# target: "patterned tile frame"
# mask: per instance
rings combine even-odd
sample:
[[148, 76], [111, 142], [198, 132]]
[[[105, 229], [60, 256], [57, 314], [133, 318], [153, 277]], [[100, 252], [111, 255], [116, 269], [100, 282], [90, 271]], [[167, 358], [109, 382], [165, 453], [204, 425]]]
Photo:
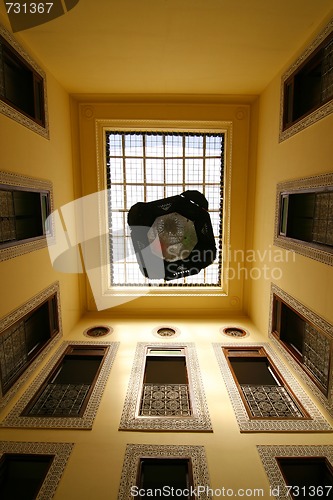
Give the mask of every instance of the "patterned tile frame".
[[310, 310], [291, 296], [285, 292], [276, 285], [272, 283], [271, 288], [270, 310], [269, 323], [269, 330], [268, 334], [270, 339], [276, 348], [282, 355], [292, 366], [294, 370], [298, 373], [301, 378], [319, 400], [319, 401], [333, 417], [333, 364], [331, 362], [329, 379], [331, 386], [329, 389], [329, 394], [327, 398], [324, 395], [310, 378], [293, 358], [281, 345], [272, 334], [273, 302], [273, 294], [275, 294], [282, 299], [294, 309], [301, 314], [313, 324], [325, 332], [330, 339], [333, 339], [333, 325], [329, 323]]
[[[200, 370], [194, 343], [138, 343], [136, 351], [129, 383], [125, 401], [120, 423], [119, 430], [139, 430], [162, 431], [201, 431], [212, 432], [212, 427], [202, 383]], [[146, 349], [147, 347], [170, 348], [175, 348], [186, 347], [186, 358], [189, 380], [190, 395], [193, 414], [191, 416], [179, 417], [151, 417], [137, 416], [137, 404], [141, 395], [142, 385], [142, 374], [144, 369]]]
[[137, 473], [141, 457], [148, 457], [169, 458], [173, 457], [182, 458], [191, 458], [193, 477], [193, 483], [194, 489], [200, 486], [207, 486], [207, 492], [200, 494], [200, 500], [208, 500], [212, 498], [209, 490], [210, 483], [205, 451], [203, 446], [179, 445], [158, 445], [136, 444], [128, 444], [126, 448], [119, 491], [118, 496], [118, 500], [128, 500], [134, 496], [131, 493], [131, 487], [136, 485], [137, 479]]
[[0, 112], [36, 133], [49, 140], [48, 106], [47, 95], [46, 74], [28, 54], [23, 49], [9, 31], [0, 23], [0, 35], [4, 37], [7, 41], [22, 57], [43, 79], [44, 85], [44, 95], [45, 117], [45, 127], [43, 127], [31, 119], [0, 100]]
[[283, 131], [283, 119], [284, 97], [284, 83], [289, 77], [317, 47], [333, 30], [333, 21], [332, 19], [323, 30], [297, 59], [282, 76], [281, 81], [280, 115], [280, 126], [279, 143], [291, 137], [295, 134], [310, 126], [326, 116], [333, 112], [333, 100], [331, 100], [310, 114], [296, 122], [296, 123]]
[[[333, 432], [333, 428], [322, 415], [285, 366], [276, 355], [274, 351], [270, 345], [266, 343], [252, 343], [246, 344], [230, 343], [226, 344], [214, 343], [213, 346], [222, 375], [227, 388], [240, 430], [242, 432], [317, 432], [326, 431]], [[281, 374], [297, 398], [311, 417], [311, 419], [301, 420], [264, 419], [256, 420], [249, 417], [231, 372], [228, 366], [227, 361], [222, 351], [222, 347], [236, 347], [239, 349], [246, 347], [263, 347], [266, 351]]]
[[[0, 424], [0, 427], [29, 428], [36, 428], [83, 429], [92, 429], [93, 424], [114, 359], [120, 342], [98, 342], [67, 341], [62, 343], [59, 348], [49, 361], [45, 367], [32, 383], [11, 411]], [[110, 346], [110, 349], [105, 359], [92, 393], [82, 417], [70, 417], [66, 418], [58, 417], [39, 417], [19, 416], [22, 412], [41, 385], [45, 380], [66, 349], [70, 345], [97, 345]]]
[[62, 335], [61, 311], [60, 298], [59, 282], [55, 282], [17, 309], [12, 312], [8, 315], [0, 320], [0, 333], [7, 328], [13, 323], [17, 321], [44, 301], [55, 293], [57, 294], [59, 333], [54, 338], [29, 366], [12, 387], [3, 397], [1, 394], [1, 387], [0, 390], [0, 410], [7, 405], [7, 404], [35, 369], [37, 365], [41, 362], [60, 339]]
[[286, 181], [277, 184], [274, 232], [274, 245], [281, 247], [287, 250], [295, 252], [318, 261], [327, 265], [333, 266], [333, 253], [326, 251], [316, 244], [311, 245], [308, 243], [286, 237], [279, 235], [280, 205], [280, 196], [282, 192], [287, 191], [295, 192], [308, 189], [325, 188], [333, 185], [333, 172], [320, 175]]
[[275, 491], [278, 494], [270, 497], [280, 500], [286, 500], [286, 498], [291, 498], [287, 493], [286, 488], [286, 484], [275, 457], [326, 457], [333, 468], [333, 446], [325, 445], [272, 445], [257, 445], [257, 449], [261, 459], [270, 484], [271, 491]]
[[0, 460], [4, 453], [27, 454], [34, 454], [38, 455], [45, 454], [51, 454], [55, 456], [49, 470], [36, 498], [36, 500], [51, 500], [55, 493], [73, 448], [75, 444], [71, 443], [56, 443], [24, 442], [6, 442], [2, 441], [0, 444]]
[[[50, 192], [50, 213], [52, 213], [54, 205], [53, 196], [53, 185], [51, 181], [31, 177], [11, 172], [0, 171], [0, 184], [24, 188], [29, 188], [37, 190], [45, 190]], [[35, 240], [24, 243], [18, 243], [5, 248], [0, 248], [0, 262], [6, 260], [43, 248], [47, 247], [47, 239], [46, 236]], [[54, 236], [53, 216], [50, 219], [52, 226], [52, 235]], [[1, 107], [1, 100], [0, 105]]]

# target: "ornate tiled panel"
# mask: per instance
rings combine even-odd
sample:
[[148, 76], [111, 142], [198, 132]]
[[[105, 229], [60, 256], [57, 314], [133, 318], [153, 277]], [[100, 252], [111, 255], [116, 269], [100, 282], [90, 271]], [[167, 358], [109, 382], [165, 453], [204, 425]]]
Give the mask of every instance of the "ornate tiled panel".
[[52, 416], [61, 416], [62, 414], [65, 416], [79, 416], [80, 411], [90, 388], [90, 385], [59, 384], [49, 383], [44, 390], [29, 412], [29, 415], [38, 417], [45, 416], [47, 417]]
[[303, 357], [305, 365], [323, 386], [328, 390], [328, 383], [330, 359], [330, 344], [327, 338], [320, 334], [320, 332], [306, 322], [304, 336], [304, 355]]

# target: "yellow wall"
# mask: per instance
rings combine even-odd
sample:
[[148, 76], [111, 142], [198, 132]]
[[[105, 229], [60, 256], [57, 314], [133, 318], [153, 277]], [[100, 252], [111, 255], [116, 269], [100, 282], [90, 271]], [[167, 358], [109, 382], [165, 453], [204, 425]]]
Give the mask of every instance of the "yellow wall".
[[[71, 331], [68, 340], [83, 341], [88, 339], [82, 334], [86, 328], [98, 324], [105, 324], [113, 327], [114, 332], [104, 339], [111, 341], [120, 341], [120, 345], [98, 409], [92, 430], [30, 430], [0, 429], [0, 439], [34, 441], [74, 442], [75, 446], [55, 496], [55, 500], [74, 499], [79, 498], [83, 500], [105, 500], [116, 499], [118, 491], [126, 445], [130, 443], [139, 444], [173, 444], [204, 445], [207, 457], [211, 486], [215, 488], [242, 488], [246, 489], [263, 488], [266, 494], [260, 498], [269, 499], [269, 484], [256, 449], [256, 444], [327, 444], [331, 442], [332, 434], [324, 433], [246, 433], [240, 434], [233, 409], [212, 346], [212, 342], [231, 342], [228, 338], [220, 333], [221, 328], [235, 324], [233, 317], [218, 321], [181, 320], [163, 315], [157, 320], [145, 321], [111, 320], [109, 315], [94, 314], [86, 316]], [[170, 341], [157, 339], [152, 333], [155, 328], [166, 323], [179, 328], [180, 334], [174, 341], [195, 343], [205, 393], [214, 433], [198, 432], [138, 432], [118, 431], [123, 406], [128, 386], [137, 342], [165, 342], [166, 346]], [[246, 342], [259, 342], [263, 340], [260, 331], [247, 319], [239, 319], [236, 324], [251, 331]], [[28, 384], [25, 385], [3, 413], [7, 414]], [[32, 381], [47, 361], [45, 360], [30, 378]]]
[[[232, 132], [231, 147], [227, 149], [227, 156], [231, 155], [232, 168], [230, 172], [226, 165], [227, 175], [231, 177], [231, 196], [230, 243], [231, 256], [237, 250], [245, 252], [245, 231], [247, 214], [248, 192], [247, 186], [248, 176], [248, 151], [250, 115], [250, 103], [254, 98], [243, 99], [235, 97], [233, 103], [222, 97], [211, 103], [211, 99], [203, 99], [201, 103], [187, 102], [183, 97], [183, 102], [163, 102], [163, 96], [159, 97], [160, 102], [155, 102], [147, 97], [147, 102], [140, 102], [119, 100], [113, 96], [104, 96], [105, 102], [96, 102], [96, 96], [85, 96], [78, 104], [78, 112], [80, 127], [80, 162], [82, 177], [83, 194], [91, 194], [98, 190], [97, 177], [96, 138], [96, 121], [103, 120], [138, 120], [141, 127], [149, 127], [150, 121], [163, 120], [176, 126], [179, 121], [190, 123], [201, 122], [205, 123], [217, 122], [228, 122], [232, 124]], [[202, 317], [211, 315], [218, 316], [223, 312], [230, 311], [240, 315], [243, 311], [243, 283], [244, 271], [239, 272], [239, 277], [235, 269], [235, 278], [229, 281], [228, 296], [212, 297], [186, 297], [182, 296], [157, 298], [153, 297], [143, 297], [127, 303], [112, 310], [111, 315], [138, 315], [144, 311], [150, 314], [160, 314], [162, 310], [168, 309], [176, 314]], [[88, 286], [87, 303], [88, 310], [95, 310], [94, 302]], [[233, 258], [230, 265], [233, 269], [235, 265]], [[100, 158], [104, 155], [101, 149]]]
[[[281, 143], [278, 143], [280, 111], [280, 87], [281, 75], [279, 74], [260, 96], [259, 103], [258, 147], [255, 173], [256, 183], [254, 194], [254, 206], [255, 212], [251, 247], [256, 250], [257, 260], [252, 265], [261, 268], [266, 265], [271, 269], [271, 279], [255, 279], [247, 283], [248, 313], [262, 332], [267, 332], [270, 289], [272, 281], [316, 313], [332, 323], [333, 319], [333, 268], [312, 259], [296, 254], [292, 256], [281, 249], [273, 246], [276, 186], [279, 182], [332, 172], [332, 146], [333, 114], [329, 115]], [[267, 256], [262, 263], [258, 260], [267, 250]], [[294, 60], [287, 64], [284, 70], [297, 58], [297, 53]], [[282, 262], [276, 261], [282, 258]]]
[[[115, 331], [107, 340], [120, 341], [120, 346], [91, 431], [72, 430], [0, 429], [0, 440], [74, 442], [75, 446], [54, 499], [108, 500], [117, 498], [123, 459], [126, 443], [176, 444], [205, 445], [212, 488], [264, 488], [266, 493], [262, 498], [269, 499], [269, 485], [255, 446], [259, 444], [330, 444], [333, 436], [327, 433], [259, 434], [240, 434], [232, 406], [220, 373], [211, 342], [226, 342], [220, 331], [222, 327], [236, 324], [248, 329], [252, 335], [245, 341], [254, 342], [267, 340], [270, 279], [245, 280], [245, 300], [243, 300], [243, 282], [231, 282], [229, 297], [209, 301], [204, 299], [153, 299], [153, 305], [143, 300], [130, 303], [114, 312], [88, 314], [80, 318], [81, 307], [78, 276], [58, 273], [51, 268], [46, 248], [0, 264], [1, 284], [0, 316], [5, 315], [55, 280], [60, 280], [63, 325], [66, 340], [86, 340], [82, 333], [89, 325], [109, 324]], [[280, 80], [279, 74], [256, 102], [177, 103], [173, 105], [168, 104], [90, 103], [99, 117], [104, 115], [109, 118], [207, 120], [232, 120], [234, 124], [231, 239], [232, 248], [262, 252], [272, 247], [274, 220], [276, 182], [332, 170], [331, 157], [333, 115], [282, 143], [278, 143]], [[157, 342], [151, 331], [156, 327], [166, 323], [178, 327], [182, 334], [176, 341], [195, 342], [214, 433], [167, 433], [117, 432], [137, 342]], [[72, 107], [74, 126], [71, 130], [69, 96], [48, 73], [48, 89], [50, 128], [50, 142], [0, 114], [0, 168], [52, 180], [54, 187], [55, 209], [81, 195], [96, 190], [94, 119], [81, 121], [81, 136], [85, 141], [81, 150], [75, 120], [80, 118], [80, 106], [74, 101]], [[333, 269], [297, 255], [295, 263], [272, 263], [282, 268], [283, 278], [277, 284], [313, 310], [332, 322], [333, 318], [331, 289]], [[51, 357], [54, 351], [38, 366], [1, 415], [2, 420]], [[155, 310], [155, 320], [137, 319], [143, 305]], [[76, 173], [82, 168], [86, 176], [83, 180], [83, 192]], [[244, 306], [251, 319], [235, 316], [234, 312], [240, 314]], [[197, 310], [205, 309], [205, 317], [193, 318]], [[230, 297], [239, 297], [237, 307], [231, 306]], [[237, 115], [239, 108], [246, 111], [241, 121]], [[251, 270], [257, 263], [240, 262]], [[272, 265], [267, 258], [260, 265]], [[208, 318], [216, 313], [222, 318]], [[181, 319], [181, 310], [187, 314]]]
[[[54, 204], [56, 208], [73, 199], [73, 185], [72, 154], [70, 130], [70, 118], [69, 99], [68, 95], [51, 75], [47, 73], [47, 83], [50, 135], [49, 141], [43, 137], [0, 113], [0, 169], [38, 178], [50, 180], [53, 184]], [[51, 266], [47, 248], [46, 248], [0, 263], [1, 281], [0, 317], [4, 316], [58, 279], [60, 283], [64, 331], [68, 332], [78, 320], [82, 312], [78, 292], [78, 279], [76, 274], [56, 273]]]

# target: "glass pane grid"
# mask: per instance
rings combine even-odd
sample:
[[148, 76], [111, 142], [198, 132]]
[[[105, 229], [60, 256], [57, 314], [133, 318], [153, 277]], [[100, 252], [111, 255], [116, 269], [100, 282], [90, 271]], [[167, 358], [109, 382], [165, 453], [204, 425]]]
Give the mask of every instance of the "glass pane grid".
[[[199, 134], [126, 132], [106, 132], [107, 186], [109, 190], [109, 218], [111, 271], [110, 282], [111, 286], [151, 286], [155, 287], [196, 286], [220, 286], [222, 258], [221, 251], [222, 186], [223, 180], [223, 159], [224, 139], [223, 134]], [[217, 243], [217, 257], [214, 263], [196, 275], [167, 282], [163, 280], [149, 280], [141, 274], [130, 240], [130, 230], [127, 224], [127, 213], [136, 202], [148, 202], [180, 194], [187, 190], [197, 190], [203, 193], [208, 200], [214, 235]]]

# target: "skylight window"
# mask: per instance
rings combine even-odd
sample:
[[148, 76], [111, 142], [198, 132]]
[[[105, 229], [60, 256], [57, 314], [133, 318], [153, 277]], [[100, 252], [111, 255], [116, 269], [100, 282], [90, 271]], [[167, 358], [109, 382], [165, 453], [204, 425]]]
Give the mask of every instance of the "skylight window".
[[[222, 257], [221, 233], [222, 228], [224, 149], [224, 134], [210, 133], [120, 132], [106, 131], [106, 152], [108, 203], [109, 254], [110, 258], [110, 283], [112, 287], [139, 286], [171, 287], [175, 286], [204, 286], [221, 287]], [[131, 241], [130, 232], [127, 222], [128, 211], [136, 202], [149, 202], [180, 194], [187, 190], [198, 190], [207, 198], [209, 205], [209, 212], [212, 223], [217, 251], [216, 261], [198, 274], [168, 282], [160, 279], [148, 280], [140, 271]]]

